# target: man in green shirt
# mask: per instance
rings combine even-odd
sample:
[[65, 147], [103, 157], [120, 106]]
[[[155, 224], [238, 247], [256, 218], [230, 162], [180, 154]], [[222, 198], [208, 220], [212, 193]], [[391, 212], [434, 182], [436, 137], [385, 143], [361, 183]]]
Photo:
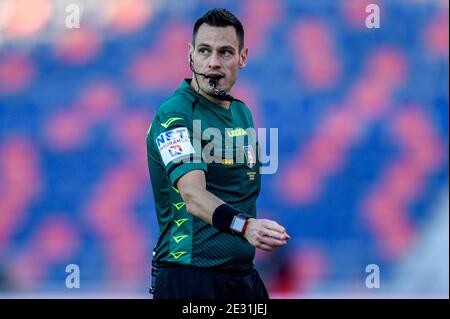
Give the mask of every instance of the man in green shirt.
[[154, 252], [152, 273], [153, 277], [152, 292], [155, 299], [231, 298], [260, 299], [268, 298], [267, 291], [253, 264], [255, 247], [268, 251], [285, 244], [290, 237], [282, 226], [272, 220], [256, 219], [256, 200], [260, 191], [260, 164], [258, 160], [258, 146], [251, 113], [246, 105], [229, 94], [236, 80], [238, 68], [246, 67], [248, 48], [244, 48], [244, 31], [241, 23], [233, 14], [224, 9], [213, 9], [198, 19], [194, 26], [193, 41], [189, 45], [189, 62], [194, 78], [184, 80], [172, 96], [161, 105], [155, 115], [147, 135], [147, 156], [160, 232]]

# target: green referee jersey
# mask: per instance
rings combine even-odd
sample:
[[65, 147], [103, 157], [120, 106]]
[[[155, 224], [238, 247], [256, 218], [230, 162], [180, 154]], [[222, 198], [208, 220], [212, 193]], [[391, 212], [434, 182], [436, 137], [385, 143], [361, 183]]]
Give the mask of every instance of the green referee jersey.
[[258, 155], [258, 146], [254, 132], [251, 112], [243, 102], [235, 99], [227, 110], [200, 95], [192, 89], [187, 78], [171, 97], [160, 106], [153, 119], [147, 135], [147, 155], [156, 211], [160, 230], [154, 257], [155, 262], [168, 262], [201, 267], [212, 267], [225, 270], [245, 271], [253, 268], [255, 248], [244, 239], [221, 231], [189, 213], [176, 187], [178, 179], [190, 171], [202, 169], [205, 173], [207, 190], [226, 202], [256, 218], [256, 202], [260, 189], [260, 179]]

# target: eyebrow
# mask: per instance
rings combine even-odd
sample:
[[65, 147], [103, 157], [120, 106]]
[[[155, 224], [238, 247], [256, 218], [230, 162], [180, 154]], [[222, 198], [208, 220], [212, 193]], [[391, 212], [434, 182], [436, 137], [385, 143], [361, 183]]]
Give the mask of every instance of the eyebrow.
[[[219, 47], [219, 50], [228, 50], [226, 49], [230, 50], [235, 51], [237, 50], [232, 46], [228, 45], [224, 45], [224, 46]], [[197, 47], [203, 47], [212, 48], [211, 45], [205, 43], [201, 43], [197, 45], [199, 46]]]

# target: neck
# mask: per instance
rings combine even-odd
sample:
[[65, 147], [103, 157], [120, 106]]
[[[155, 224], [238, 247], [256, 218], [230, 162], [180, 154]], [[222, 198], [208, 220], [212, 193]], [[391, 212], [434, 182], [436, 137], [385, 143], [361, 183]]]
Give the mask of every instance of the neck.
[[197, 82], [195, 76], [197, 75], [193, 74], [192, 75], [192, 79], [190, 85], [196, 92], [210, 101], [221, 106], [222, 107], [226, 109], [229, 109], [230, 105], [230, 102], [221, 100], [212, 95], [208, 94], [198, 87]]

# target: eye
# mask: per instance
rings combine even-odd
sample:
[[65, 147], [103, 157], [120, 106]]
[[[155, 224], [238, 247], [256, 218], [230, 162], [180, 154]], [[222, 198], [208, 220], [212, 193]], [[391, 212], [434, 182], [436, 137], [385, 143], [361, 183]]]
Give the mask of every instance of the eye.
[[199, 51], [201, 54], [207, 54], [208, 53], [208, 49], [206, 48], [200, 48]]
[[233, 51], [229, 50], [224, 50], [222, 53], [224, 57], [229, 57], [233, 55]]

